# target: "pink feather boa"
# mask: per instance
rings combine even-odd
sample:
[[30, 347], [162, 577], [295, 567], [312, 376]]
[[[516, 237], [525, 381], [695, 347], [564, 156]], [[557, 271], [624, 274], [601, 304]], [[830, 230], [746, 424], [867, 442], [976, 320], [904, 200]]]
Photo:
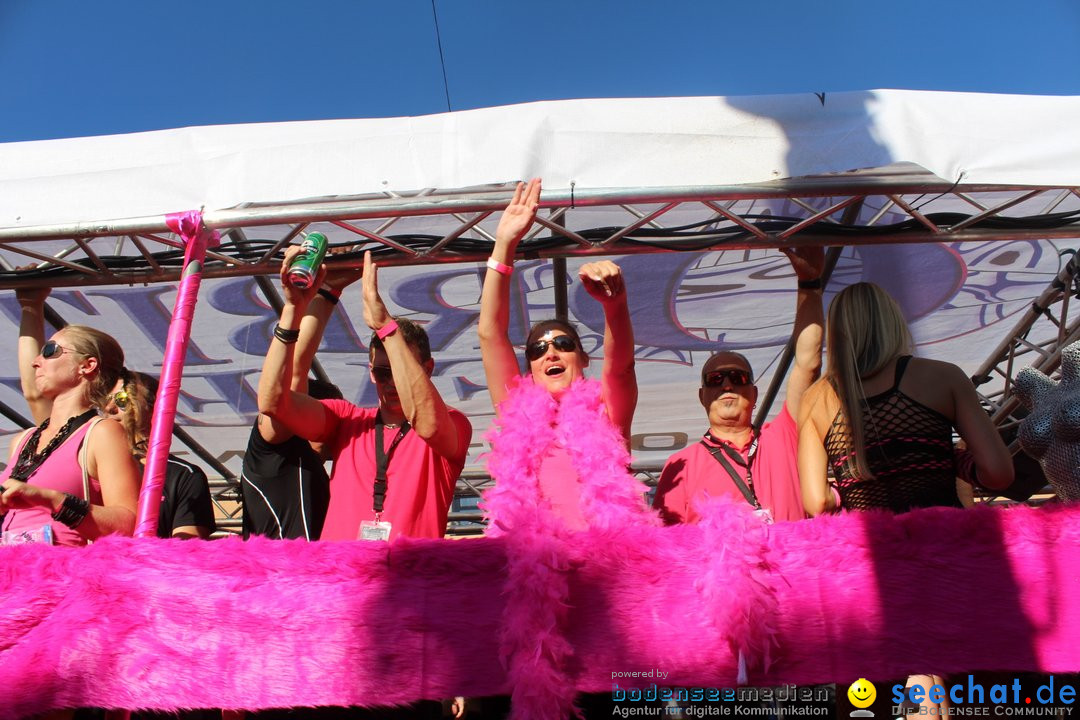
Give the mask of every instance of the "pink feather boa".
[[623, 438], [608, 417], [598, 382], [579, 378], [558, 399], [526, 377], [518, 377], [515, 381], [506, 400], [499, 407], [498, 418], [486, 436], [492, 449], [486, 461], [496, 485], [485, 493], [483, 507], [489, 520], [488, 536], [497, 536], [510, 527], [536, 525], [554, 535], [566, 533], [560, 519], [550, 514], [550, 503], [542, 496], [539, 468], [546, 453], [553, 445], [565, 449], [581, 482], [581, 504], [586, 521], [592, 530], [609, 531], [637, 521], [659, 525], [654, 513], [646, 511], [643, 496], [646, 489], [628, 470], [631, 460]]
[[565, 635], [571, 602], [568, 575], [572, 554], [565, 542], [570, 533], [542, 493], [539, 469], [546, 453], [553, 445], [565, 449], [580, 480], [582, 511], [590, 532], [604, 537], [635, 523], [658, 526], [656, 515], [646, 510], [643, 498], [645, 488], [627, 471], [631, 459], [622, 436], [609, 420], [598, 382], [579, 379], [557, 398], [525, 378], [518, 377], [487, 436], [492, 449], [487, 464], [496, 485], [485, 493], [483, 507], [489, 519], [489, 536], [505, 535], [508, 545], [507, 579], [504, 591], [507, 600], [499, 648], [512, 685], [513, 719], [557, 720], [576, 714], [574, 685], [564, 669], [573, 662], [571, 645]]

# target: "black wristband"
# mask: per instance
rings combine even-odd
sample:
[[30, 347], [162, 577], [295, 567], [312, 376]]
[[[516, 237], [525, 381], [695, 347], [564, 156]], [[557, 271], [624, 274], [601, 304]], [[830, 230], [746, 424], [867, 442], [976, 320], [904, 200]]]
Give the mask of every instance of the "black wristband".
[[801, 290], [820, 290], [823, 286], [822, 280], [820, 277], [808, 280], [799, 280], [798, 287]]
[[340, 299], [329, 290], [324, 288], [319, 288], [316, 293], [321, 296], [326, 300], [332, 304], [337, 305]]
[[89, 513], [90, 509], [90, 505], [88, 501], [74, 496], [66, 492], [61, 508], [51, 515], [52, 519], [63, 524], [71, 529], [75, 529], [85, 518]]
[[274, 337], [286, 344], [291, 344], [297, 342], [300, 334], [299, 329], [293, 330], [287, 330], [276, 324], [274, 331]]

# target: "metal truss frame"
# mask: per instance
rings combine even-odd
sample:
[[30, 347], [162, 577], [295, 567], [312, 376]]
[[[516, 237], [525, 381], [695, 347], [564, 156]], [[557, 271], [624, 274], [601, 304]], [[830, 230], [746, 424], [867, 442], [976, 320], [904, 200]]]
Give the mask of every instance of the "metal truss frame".
[[[972, 378], [982, 402], [991, 414], [991, 419], [1009, 442], [1009, 448], [1014, 454], [1020, 450], [1016, 435], [1020, 423], [1028, 413], [1012, 391], [1012, 379], [1022, 367], [1031, 367], [1048, 376], [1055, 376], [1059, 373], [1062, 349], [1080, 339], [1080, 314], [1073, 309], [1073, 299], [1080, 297], [1080, 261], [1074, 252], [1054, 279], [993, 351]], [[985, 500], [997, 498], [986, 491], [981, 491]], [[1039, 495], [1054, 494], [1048, 486]]]
[[[1080, 188], [950, 184], [912, 165], [899, 165], [888, 169], [811, 177], [755, 185], [545, 192], [537, 225], [518, 251], [524, 257], [551, 258], [696, 250], [774, 248], [797, 245], [831, 245], [1067, 238], [1080, 236]], [[221, 233], [226, 242], [209, 252], [202, 273], [206, 277], [276, 274], [281, 249], [312, 226], [329, 230], [332, 243], [377, 252], [382, 266], [483, 261], [488, 256], [494, 233], [482, 224], [507, 204], [513, 188], [500, 185], [455, 191], [427, 190], [275, 204], [256, 204], [204, 213], [204, 224]], [[167, 228], [164, 215], [72, 224], [0, 229], [0, 289], [45, 283], [53, 287], [150, 283], [178, 279], [182, 244]], [[420, 219], [439, 232], [390, 234], [406, 218]], [[275, 228], [276, 238], [254, 245], [244, 234], [254, 228]], [[331, 263], [360, 264], [359, 252], [332, 257]], [[37, 261], [32, 268], [16, 271], [12, 257]], [[604, 227], [584, 226], [601, 208]], [[63, 249], [45, 248], [44, 241], [65, 241]], [[1009, 216], [1006, 211], [1023, 206], [1027, 214]], [[1072, 212], [1054, 212], [1068, 200]], [[662, 224], [677, 217], [678, 225]]]
[[[1080, 188], [1015, 186], [949, 183], [911, 164], [742, 186], [645, 188], [578, 191], [545, 191], [536, 225], [519, 247], [520, 258], [548, 258], [710, 250], [932, 242], [1035, 240], [1080, 237]], [[204, 224], [222, 234], [223, 244], [207, 253], [203, 277], [261, 276], [277, 273], [282, 249], [304, 232], [318, 227], [343, 251], [327, 259], [330, 265], [359, 265], [363, 250], [373, 250], [382, 265], [482, 262], [490, 253], [497, 214], [512, 197], [509, 184], [477, 188], [337, 197], [273, 204], [255, 204], [203, 213]], [[0, 228], [0, 289], [47, 285], [52, 287], [120, 285], [176, 281], [180, 275], [183, 244], [167, 228], [164, 215], [23, 228]], [[1069, 298], [1077, 292], [1077, 264], [1072, 260], [975, 375], [979, 386], [997, 378], [1003, 382], [981, 396], [998, 424], [1006, 431], [1018, 421], [1009, 381], [1018, 360], [1034, 357], [1030, 364], [1048, 373], [1056, 370], [1062, 346], [1080, 337], [1080, 318], [1069, 315]], [[238, 524], [234, 475], [215, 460], [211, 465], [224, 479], [214, 493], [227, 530]], [[477, 495], [489, 478], [466, 474], [459, 484], [459, 499]], [[451, 517], [452, 527], [468, 527], [476, 513], [461, 512]], [[281, 304], [270, 282], [259, 281], [271, 307]], [[180, 436], [203, 461], [212, 456], [189, 437]], [[257, 228], [274, 236], [271, 240], [251, 240], [248, 236]], [[1054, 327], [1051, 333], [1036, 330], [1045, 319]], [[11, 408], [0, 408], [9, 418], [21, 421]], [[777, 388], [787, 368], [778, 369]], [[419, 220], [423, 232], [407, 226]], [[36, 263], [22, 267], [23, 258]]]

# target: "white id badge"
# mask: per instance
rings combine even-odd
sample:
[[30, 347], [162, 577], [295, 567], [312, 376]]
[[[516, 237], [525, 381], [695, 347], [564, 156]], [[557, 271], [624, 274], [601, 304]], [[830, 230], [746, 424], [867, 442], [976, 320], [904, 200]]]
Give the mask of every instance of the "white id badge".
[[360, 525], [360, 529], [358, 539], [362, 540], [379, 541], [388, 541], [391, 529], [391, 522], [381, 521], [363, 520]]
[[755, 510], [754, 509], [754, 514], [766, 524], [773, 524], [774, 522], [772, 514], [770, 510], [766, 508], [760, 508]]

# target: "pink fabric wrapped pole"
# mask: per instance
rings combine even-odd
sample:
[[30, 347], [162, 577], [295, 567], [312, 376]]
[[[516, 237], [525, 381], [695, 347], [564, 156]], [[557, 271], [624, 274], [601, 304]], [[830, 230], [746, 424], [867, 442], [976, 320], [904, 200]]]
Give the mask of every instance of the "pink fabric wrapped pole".
[[203, 224], [201, 211], [191, 211], [167, 216], [166, 221], [169, 227], [182, 238], [186, 246], [184, 264], [168, 335], [148, 447], [146, 465], [139, 501], [135, 537], [156, 536], [159, 515], [161, 491], [164, 483], [172, 434], [172, 430], [188, 341], [200, 284], [203, 264], [207, 247], [218, 245], [218, 233], [209, 231]]

